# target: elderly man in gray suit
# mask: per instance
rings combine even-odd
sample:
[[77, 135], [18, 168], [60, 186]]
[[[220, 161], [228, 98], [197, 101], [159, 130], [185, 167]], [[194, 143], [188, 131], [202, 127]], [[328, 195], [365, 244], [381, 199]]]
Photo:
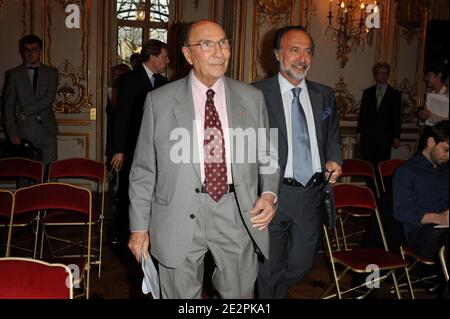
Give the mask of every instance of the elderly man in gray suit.
[[341, 166], [342, 161], [340, 147], [339, 117], [335, 105], [334, 89], [305, 79], [312, 61], [314, 46], [311, 36], [300, 26], [289, 26], [279, 29], [275, 37], [274, 53], [279, 65], [280, 71], [276, 76], [253, 84], [263, 91], [268, 109], [270, 127], [279, 129], [278, 139], [279, 162], [281, 173], [279, 198], [276, 216], [269, 226], [271, 258], [262, 263], [258, 280], [258, 293], [260, 298], [286, 298], [288, 289], [310, 272], [313, 267], [320, 237], [324, 211], [331, 215], [324, 207], [325, 189], [330, 190], [327, 180], [333, 184], [341, 174]]
[[[278, 154], [269, 141], [268, 118], [263, 96], [260, 91], [246, 84], [224, 77], [230, 56], [230, 43], [220, 25], [207, 19], [191, 23], [185, 31], [183, 53], [186, 59], [194, 68], [186, 77], [157, 89], [147, 95], [142, 123], [130, 176], [130, 224], [131, 234], [128, 245], [138, 261], [147, 255], [151, 237], [151, 254], [158, 260], [162, 298], [201, 298], [205, 254], [210, 250], [216, 266], [211, 280], [221, 298], [252, 298], [258, 272], [257, 253], [268, 257], [269, 241], [267, 227], [275, 213], [275, 205], [279, 182]], [[258, 137], [232, 142], [232, 132], [236, 129], [243, 131], [264, 131]], [[233, 156], [237, 158], [248, 149], [252, 150], [245, 161], [232, 160]], [[187, 154], [188, 160], [179, 159]]]
[[25, 35], [19, 42], [19, 47], [21, 55], [23, 59], [23, 64], [6, 72], [5, 78], [4, 101], [5, 123], [6, 132], [11, 143], [15, 145], [20, 145], [23, 139], [27, 139], [37, 148], [41, 150], [43, 156], [42, 160], [46, 166], [57, 158], [56, 140], [57, 130], [57, 126], [54, 113], [52, 107], [56, 95], [58, 83], [58, 69], [40, 63], [40, 57], [42, 49], [42, 40], [35, 35]]

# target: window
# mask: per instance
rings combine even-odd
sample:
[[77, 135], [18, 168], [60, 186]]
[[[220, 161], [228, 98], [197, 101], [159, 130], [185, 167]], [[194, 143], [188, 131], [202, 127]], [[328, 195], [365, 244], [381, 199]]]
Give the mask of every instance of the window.
[[157, 39], [167, 43], [169, 14], [169, 0], [116, 0], [117, 26], [117, 50], [119, 63], [128, 63], [130, 57], [133, 53], [140, 52], [143, 43], [149, 39]]

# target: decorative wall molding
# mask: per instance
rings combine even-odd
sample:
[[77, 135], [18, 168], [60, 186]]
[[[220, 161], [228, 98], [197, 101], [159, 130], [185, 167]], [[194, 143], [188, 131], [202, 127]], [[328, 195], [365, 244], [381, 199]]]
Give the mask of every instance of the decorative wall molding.
[[358, 116], [359, 108], [357, 107], [357, 103], [355, 97], [348, 91], [347, 85], [344, 81], [343, 77], [341, 77], [339, 82], [335, 85], [335, 89], [336, 107], [339, 112], [340, 120], [349, 121], [356, 121]]
[[57, 124], [63, 126], [79, 126], [86, 127], [91, 125], [91, 121], [87, 120], [69, 119], [63, 119], [61, 118], [57, 120]]
[[402, 101], [401, 105], [402, 115], [402, 123], [417, 123], [416, 110], [416, 99], [417, 85], [412, 83], [405, 77], [397, 88], [399, 90], [402, 92]]
[[300, 24], [308, 30], [310, 26], [312, 17], [317, 15], [317, 1], [307, 0], [301, 0], [301, 13], [300, 11], [301, 19]]
[[[391, 64], [393, 72], [393, 84], [399, 88], [407, 97], [405, 101], [402, 101], [403, 107], [403, 121], [407, 123], [416, 122], [415, 110], [423, 104], [424, 83], [423, 78], [423, 69], [428, 11], [425, 1], [408, 0], [402, 1], [396, 0], [394, 8], [395, 12], [392, 20], [393, 28], [393, 43], [391, 59]], [[416, 67], [414, 79], [403, 78], [399, 85], [397, 79], [399, 66], [397, 65], [402, 62], [401, 54], [413, 54], [417, 52], [417, 60], [415, 64]], [[405, 52], [399, 52], [400, 42], [403, 38], [412, 49]], [[408, 3], [412, 4], [410, 8], [405, 7]], [[409, 12], [414, 9], [419, 12]], [[417, 44], [411, 41], [416, 40]]]
[[[88, 81], [88, 64], [89, 66], [88, 51], [91, 48], [87, 45], [91, 38], [88, 39], [88, 32], [89, 26], [86, 25], [86, 21], [91, 14], [92, 13], [87, 11], [86, 6], [90, 7], [90, 0], [86, 1], [74, 0], [44, 0], [44, 3], [48, 1], [45, 8], [47, 21], [46, 28], [46, 57], [48, 65], [53, 65], [52, 60], [52, 54], [54, 33], [56, 29], [53, 24], [53, 18], [55, 14], [54, 10], [57, 6], [62, 12], [65, 15], [64, 9], [66, 5], [73, 3], [79, 4], [80, 10], [80, 38], [79, 52], [81, 64], [77, 69], [77, 75], [80, 79]], [[89, 85], [85, 86], [89, 88]]]
[[420, 37], [421, 29], [423, 22], [423, 18], [425, 13], [427, 9], [427, 1], [421, 0], [403, 0], [398, 2], [398, 7], [397, 11], [398, 19], [398, 24], [400, 28], [400, 33], [406, 40], [409, 45], [413, 39], [419, 35]]
[[290, 12], [294, 4], [294, 1], [288, 0], [256, 0], [257, 4], [258, 17], [263, 18], [268, 22], [269, 22], [271, 26], [278, 26], [282, 22], [284, 22], [287, 15], [292, 15], [292, 12]]
[[295, 0], [254, 0], [253, 5], [253, 43], [251, 55], [251, 65], [250, 82], [259, 80], [272, 75], [277, 71], [273, 63], [272, 56], [273, 39], [276, 31], [280, 27], [294, 23], [294, 18]]
[[[64, 147], [62, 144], [68, 145], [73, 144], [77, 145], [78, 150], [80, 150], [80, 154], [67, 154], [67, 152], [61, 152], [65, 155], [61, 157], [58, 153], [58, 159], [61, 159], [71, 157], [78, 157], [89, 158], [90, 140], [90, 133], [86, 132], [62, 132], [57, 135], [58, 145], [58, 150], [63, 151]], [[76, 151], [76, 148], [70, 147], [70, 151]]]
[[92, 102], [92, 96], [88, 94], [87, 88], [81, 84], [81, 78], [77, 76], [72, 65], [67, 60], [59, 66], [59, 87], [58, 87], [56, 100], [54, 106], [54, 111], [61, 113], [74, 113], [89, 112], [89, 109], [93, 107]]

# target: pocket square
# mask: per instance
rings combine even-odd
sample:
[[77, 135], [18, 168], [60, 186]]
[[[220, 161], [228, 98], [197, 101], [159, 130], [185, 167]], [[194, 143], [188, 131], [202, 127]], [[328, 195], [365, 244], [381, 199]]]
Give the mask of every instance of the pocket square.
[[323, 120], [327, 119], [332, 113], [332, 111], [330, 107], [326, 107], [323, 112], [322, 117]]

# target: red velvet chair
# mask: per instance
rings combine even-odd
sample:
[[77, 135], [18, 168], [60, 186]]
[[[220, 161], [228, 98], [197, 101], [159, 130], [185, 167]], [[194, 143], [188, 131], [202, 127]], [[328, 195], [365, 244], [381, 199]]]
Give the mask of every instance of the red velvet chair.
[[[17, 180], [24, 179], [36, 184], [42, 183], [44, 172], [44, 166], [42, 162], [32, 160], [24, 158], [13, 157], [9, 158], [0, 159], [0, 180], [14, 180], [14, 188], [16, 188]], [[7, 248], [7, 256], [9, 256], [12, 244], [10, 241], [12, 229], [18, 227], [31, 227], [34, 234], [34, 239], [33, 258], [36, 258], [37, 250], [39, 223], [40, 216], [39, 216], [38, 212], [28, 212], [25, 214], [15, 215], [14, 222], [10, 227], [10, 216], [6, 216], [0, 215], [0, 227], [9, 229]], [[15, 245], [14, 247], [23, 250], [31, 252], [31, 250], [25, 247], [20, 247]]]
[[53, 211], [58, 212], [65, 212], [66, 216], [66, 220], [70, 220], [74, 215], [73, 219], [80, 221], [79, 224], [87, 228], [87, 245], [80, 251], [78, 255], [68, 259], [64, 259], [64, 264], [73, 264], [79, 267], [80, 278], [74, 278], [74, 284], [79, 284], [83, 278], [84, 280], [85, 297], [89, 299], [90, 267], [91, 256], [92, 220], [92, 197], [91, 192], [87, 189], [72, 185], [63, 183], [45, 183], [19, 189], [15, 194], [15, 202], [13, 215], [30, 211], [42, 210], [46, 212], [47, 216]]
[[[372, 214], [372, 211], [365, 208], [350, 207], [344, 210], [346, 214], [338, 214], [338, 220], [343, 234], [343, 242], [344, 246], [351, 245], [359, 245], [361, 236], [365, 232], [365, 228], [351, 231], [348, 230], [355, 227], [348, 226], [346, 230], [343, 225], [350, 224], [353, 217], [359, 218], [362, 217], [367, 217], [367, 221]], [[380, 196], [376, 176], [372, 165], [370, 162], [357, 159], [343, 159], [341, 178], [361, 177], [372, 182], [378, 198]], [[352, 242], [348, 242], [348, 238], [354, 238]]]
[[13, 157], [9, 158], [0, 159], [0, 179], [13, 178], [24, 178], [29, 179], [36, 183], [42, 183], [43, 179], [44, 169], [43, 163], [39, 161], [36, 161], [24, 158]]
[[[330, 242], [327, 228], [323, 225], [324, 235], [326, 242], [328, 254], [331, 265], [334, 282], [324, 293], [325, 298], [331, 298], [337, 296], [340, 300], [343, 294], [357, 289], [365, 285], [365, 284], [343, 291], [339, 282], [347, 272], [352, 271], [358, 273], [362, 273], [371, 274], [372, 270], [369, 266], [376, 265], [380, 271], [387, 272], [375, 281], [380, 282], [390, 276], [393, 280], [397, 297], [401, 298], [395, 273], [397, 269], [406, 269], [408, 263], [399, 256], [389, 252], [375, 198], [372, 191], [367, 187], [350, 184], [338, 184], [333, 187], [336, 209], [341, 210], [349, 208], [363, 208], [371, 211], [376, 217], [383, 242], [384, 249], [376, 248], [357, 248], [352, 250], [344, 249], [346, 250], [333, 251]], [[336, 264], [344, 265], [344, 270], [338, 275], [336, 268]], [[337, 293], [330, 296], [326, 296], [334, 286]], [[371, 292], [370, 288], [362, 297], [366, 296]], [[410, 282], [408, 287], [412, 290]]]
[[407, 161], [400, 159], [391, 159], [389, 160], [380, 162], [378, 166], [379, 174], [383, 193], [384, 192], [386, 192], [387, 187], [386, 183], [386, 179], [390, 177], [392, 177], [395, 172], [396, 169], [404, 163]]
[[[14, 196], [12, 192], [5, 190], [0, 190], [0, 219], [7, 221], [8, 220], [10, 221], [11, 219], [13, 207]], [[7, 225], [0, 225], [0, 227], [7, 229], [7, 234], [6, 251], [5, 255], [8, 257], [10, 253], [10, 249], [9, 224]]]
[[[105, 190], [106, 168], [102, 162], [84, 158], [70, 158], [52, 162], [49, 167], [48, 181], [64, 181], [68, 183], [89, 183], [93, 182], [97, 185], [91, 191], [98, 191], [98, 196], [93, 203], [93, 207], [92, 222], [98, 226], [98, 244], [97, 248], [92, 247], [92, 251], [97, 255], [93, 263], [98, 265], [98, 277], [101, 277], [103, 235], [104, 205], [105, 197]], [[47, 236], [49, 247], [52, 249], [51, 240], [55, 240], [60, 241], [65, 239], [50, 235], [47, 233], [49, 226], [56, 227], [60, 225], [79, 225], [83, 223], [83, 220], [77, 220], [75, 216], [69, 216], [61, 211], [48, 214], [42, 219], [43, 229], [43, 233], [41, 243], [41, 259], [43, 252], [43, 245], [44, 235]], [[54, 250], [50, 249], [55, 258]], [[73, 242], [68, 245], [73, 246]]]
[[20, 258], [0, 258], [0, 299], [73, 299], [73, 289], [72, 272], [66, 265], [60, 264], [52, 264], [34, 259]]
[[[414, 251], [410, 245], [405, 244], [400, 246], [400, 252], [404, 261], [409, 260], [411, 261], [406, 269], [407, 284], [409, 282], [412, 286], [416, 283], [426, 281], [430, 279], [438, 277], [437, 273], [434, 273], [425, 277], [411, 278], [411, 272], [413, 268], [420, 264], [427, 266], [435, 266], [436, 264], [435, 259], [423, 256]], [[424, 289], [413, 289], [411, 292], [412, 299], [415, 299], [414, 291], [422, 290]], [[404, 286], [404, 283], [399, 286]]]

